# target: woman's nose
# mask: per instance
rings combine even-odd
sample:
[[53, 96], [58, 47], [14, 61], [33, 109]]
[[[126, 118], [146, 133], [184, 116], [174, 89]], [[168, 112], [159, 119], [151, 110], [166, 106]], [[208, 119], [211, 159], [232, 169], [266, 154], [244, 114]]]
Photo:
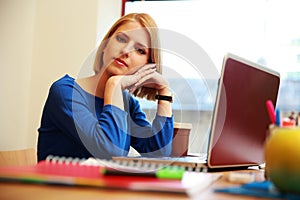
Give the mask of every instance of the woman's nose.
[[129, 43], [125, 45], [121, 50], [121, 55], [126, 56], [124, 57], [128, 57], [130, 53], [134, 50], [133, 46]]

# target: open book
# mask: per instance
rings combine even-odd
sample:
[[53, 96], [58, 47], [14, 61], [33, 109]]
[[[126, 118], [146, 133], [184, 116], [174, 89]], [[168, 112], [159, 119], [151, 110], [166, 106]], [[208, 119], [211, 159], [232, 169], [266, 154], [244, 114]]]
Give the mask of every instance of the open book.
[[[115, 189], [124, 189], [136, 191], [146, 191], [169, 192], [184, 193], [190, 195], [200, 192], [219, 178], [222, 174], [218, 173], [193, 172], [185, 171], [181, 179], [167, 179], [155, 177], [143, 176], [144, 175], [138, 176], [109, 176], [102, 173], [109, 161], [101, 160], [93, 160], [91, 163], [91, 159], [84, 161], [62, 158], [57, 159], [51, 158], [40, 162], [36, 165], [23, 167], [0, 167], [0, 181], [15, 181], [36, 184], [53, 184], [75, 186], [85, 186]], [[117, 169], [117, 165], [115, 162], [114, 169]]]

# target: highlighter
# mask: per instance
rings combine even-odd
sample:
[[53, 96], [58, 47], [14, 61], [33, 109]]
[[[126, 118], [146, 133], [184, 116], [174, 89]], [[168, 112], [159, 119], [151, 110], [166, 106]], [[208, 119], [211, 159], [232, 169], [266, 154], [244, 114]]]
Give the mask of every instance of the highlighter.
[[138, 169], [125, 169], [127, 170], [122, 169], [108, 168], [101, 169], [101, 173], [106, 176], [121, 176], [150, 177], [155, 177], [161, 179], [174, 179], [181, 180], [184, 174], [185, 170], [185, 168], [184, 167], [172, 166], [166, 166], [159, 169], [151, 171], [149, 171]]

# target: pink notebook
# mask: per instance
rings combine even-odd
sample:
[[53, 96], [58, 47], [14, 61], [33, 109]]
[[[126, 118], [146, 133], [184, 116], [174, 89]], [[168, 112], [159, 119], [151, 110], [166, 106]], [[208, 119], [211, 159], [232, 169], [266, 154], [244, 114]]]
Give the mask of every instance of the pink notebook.
[[19, 167], [0, 167], [0, 181], [12, 181], [36, 184], [49, 184], [75, 186], [84, 186], [117, 189], [123, 189], [137, 191], [148, 191], [167, 192], [184, 193], [189, 194], [193, 192], [199, 192], [217, 180], [222, 175], [217, 173], [191, 172], [185, 172], [181, 180], [167, 179], [162, 179], [154, 177], [138, 176], [107, 176], [102, 173], [104, 167], [95, 165], [92, 166], [88, 165], [83, 165], [78, 162], [66, 162], [65, 160], [55, 161], [49, 160], [51, 161], [42, 161], [33, 166]]

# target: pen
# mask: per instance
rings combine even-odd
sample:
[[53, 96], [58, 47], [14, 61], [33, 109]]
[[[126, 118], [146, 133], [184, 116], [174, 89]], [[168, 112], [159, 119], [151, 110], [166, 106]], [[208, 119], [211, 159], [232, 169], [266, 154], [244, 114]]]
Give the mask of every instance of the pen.
[[182, 178], [184, 174], [185, 170], [183, 167], [173, 166], [166, 166], [154, 171], [148, 171], [137, 169], [131, 169], [121, 170], [110, 168], [106, 168], [102, 171], [103, 175], [108, 176], [130, 176], [149, 177], [155, 177], [161, 179], [182, 179]]
[[274, 108], [274, 106], [271, 100], [267, 100], [266, 103], [267, 110], [269, 115], [270, 120], [272, 124], [275, 124], [276, 120], [276, 116]]
[[277, 126], [281, 126], [281, 113], [279, 109], [276, 109], [276, 124]]

